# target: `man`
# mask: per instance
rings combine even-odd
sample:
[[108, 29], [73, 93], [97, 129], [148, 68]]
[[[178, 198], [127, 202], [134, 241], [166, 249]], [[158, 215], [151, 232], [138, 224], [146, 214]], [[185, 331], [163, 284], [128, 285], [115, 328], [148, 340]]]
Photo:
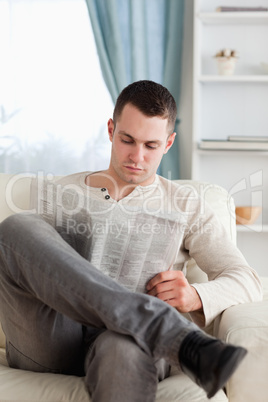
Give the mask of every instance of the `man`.
[[[158, 381], [168, 376], [169, 365], [176, 365], [212, 397], [227, 381], [246, 354], [245, 349], [225, 344], [203, 333], [196, 324], [205, 326], [226, 308], [234, 304], [261, 299], [261, 287], [255, 271], [250, 268], [232, 243], [208, 206], [203, 206], [193, 191], [158, 176], [156, 172], [162, 157], [171, 147], [175, 139], [174, 127], [176, 115], [176, 104], [170, 93], [162, 86], [150, 81], [140, 81], [127, 86], [117, 99], [113, 119], [108, 120], [108, 132], [112, 145], [111, 160], [108, 170], [100, 172], [75, 174], [64, 178], [54, 185], [48, 183], [40, 197], [42, 210], [37, 215], [23, 214], [12, 216], [2, 223], [0, 229], [0, 307], [0, 317], [7, 339], [7, 356], [10, 366], [35, 371], [85, 375], [85, 383], [93, 401], [101, 402], [154, 401]], [[183, 273], [184, 265], [190, 257], [194, 257], [202, 269], [209, 275], [210, 283], [190, 286]], [[190, 313], [194, 322], [183, 319], [182, 312]]]

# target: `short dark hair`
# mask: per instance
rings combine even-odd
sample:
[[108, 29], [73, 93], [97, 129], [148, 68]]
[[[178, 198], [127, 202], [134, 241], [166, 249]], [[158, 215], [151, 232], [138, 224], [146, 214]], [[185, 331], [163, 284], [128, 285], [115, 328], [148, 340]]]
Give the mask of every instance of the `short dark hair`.
[[158, 116], [168, 120], [168, 131], [169, 135], [173, 133], [177, 114], [176, 102], [170, 92], [163, 86], [155, 82], [148, 80], [142, 80], [130, 84], [122, 90], [117, 99], [113, 115], [113, 119], [115, 126], [118, 119], [119, 119], [125, 105], [129, 103], [136, 107], [141, 112], [148, 117]]

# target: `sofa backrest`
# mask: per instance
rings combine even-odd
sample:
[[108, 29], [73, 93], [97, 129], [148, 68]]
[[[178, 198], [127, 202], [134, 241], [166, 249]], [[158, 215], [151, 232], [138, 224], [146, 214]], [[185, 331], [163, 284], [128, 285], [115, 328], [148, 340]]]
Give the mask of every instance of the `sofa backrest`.
[[[33, 179], [36, 179], [36, 175], [30, 174], [20, 174], [16, 175], [0, 174], [0, 222], [4, 219], [12, 214], [30, 210], [31, 190]], [[188, 180], [177, 180], [178, 183], [192, 188], [203, 198], [204, 198], [215, 212], [229, 234], [233, 242], [236, 243], [235, 207], [233, 200], [225, 189], [217, 185], [204, 182]], [[187, 278], [190, 283], [207, 281], [207, 276], [199, 268], [193, 259], [187, 263]], [[0, 328], [0, 347], [4, 347], [5, 341], [4, 335]], [[59, 178], [56, 176], [55, 180]]]
[[30, 203], [30, 192], [31, 184], [32, 180], [35, 176], [31, 174], [17, 174], [15, 175], [0, 173], [0, 222], [12, 214], [28, 210]]

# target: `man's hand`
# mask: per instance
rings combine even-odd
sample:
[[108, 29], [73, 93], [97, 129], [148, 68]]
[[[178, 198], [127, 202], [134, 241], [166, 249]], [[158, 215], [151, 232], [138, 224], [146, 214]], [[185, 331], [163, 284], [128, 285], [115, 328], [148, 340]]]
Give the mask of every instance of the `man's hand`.
[[154, 296], [166, 302], [170, 305], [176, 308], [179, 312], [184, 313], [200, 310], [202, 309], [202, 303], [200, 298], [195, 288], [191, 286], [185, 277], [182, 271], [175, 271], [171, 270], [169, 271], [165, 271], [158, 274], [149, 281], [147, 285], [147, 294]]

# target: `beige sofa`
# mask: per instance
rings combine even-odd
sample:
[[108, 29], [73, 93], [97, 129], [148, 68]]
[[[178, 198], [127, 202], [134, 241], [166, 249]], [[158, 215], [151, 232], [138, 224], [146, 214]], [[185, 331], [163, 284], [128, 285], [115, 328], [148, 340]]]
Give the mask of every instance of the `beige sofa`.
[[[268, 398], [268, 290], [267, 278], [262, 278], [264, 289], [264, 300], [260, 302], [241, 305], [229, 308], [220, 316], [208, 330], [223, 340], [246, 347], [249, 353], [239, 368], [228, 383], [225, 392], [221, 391], [210, 401], [252, 402], [266, 402]], [[86, 392], [84, 385], [83, 378], [52, 374], [43, 374], [8, 368], [5, 356], [5, 337], [0, 327], [0, 402], [89, 402], [90, 398]], [[0, 174], [0, 221], [12, 214], [30, 209], [30, 196], [31, 184], [33, 175], [14, 175]], [[189, 379], [176, 369], [172, 369], [171, 376], [159, 383], [156, 402], [166, 402], [185, 401], [183, 402], [207, 401], [204, 392]], [[218, 215], [229, 232], [232, 239], [236, 242], [236, 236], [233, 201], [221, 187], [199, 182], [182, 181], [184, 183], [194, 186], [199, 193], [206, 198]], [[207, 279], [192, 260], [188, 265], [188, 278], [192, 283]]]

